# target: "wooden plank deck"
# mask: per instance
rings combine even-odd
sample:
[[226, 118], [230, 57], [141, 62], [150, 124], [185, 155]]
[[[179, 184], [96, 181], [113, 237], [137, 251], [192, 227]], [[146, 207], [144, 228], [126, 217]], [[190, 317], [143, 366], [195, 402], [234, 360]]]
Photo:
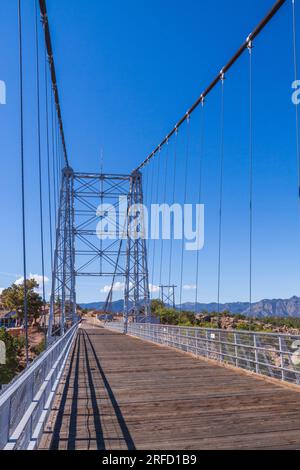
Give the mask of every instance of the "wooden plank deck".
[[300, 449], [300, 392], [244, 373], [203, 361], [183, 353], [119, 334], [111, 331], [85, 324], [79, 333], [59, 387], [58, 393], [40, 444], [40, 449], [116, 450], [120, 449], [161, 450], [247, 449]]

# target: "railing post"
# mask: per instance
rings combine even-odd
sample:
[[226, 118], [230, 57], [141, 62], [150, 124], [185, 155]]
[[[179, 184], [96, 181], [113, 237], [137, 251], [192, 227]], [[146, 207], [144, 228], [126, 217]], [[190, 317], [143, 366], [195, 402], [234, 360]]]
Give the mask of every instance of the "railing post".
[[205, 332], [206, 342], [205, 340], [206, 350], [206, 357], [208, 358], [210, 357], [209, 353], [209, 349], [208, 334], [209, 334], [207, 330]]
[[219, 340], [219, 362], [223, 362], [223, 353], [222, 346], [221, 337], [221, 333], [220, 331], [218, 336]]
[[195, 355], [198, 356], [199, 356], [198, 342], [199, 336], [198, 337], [199, 330], [195, 329], [194, 332], [195, 330], [195, 349], [196, 351]]
[[239, 367], [238, 358], [238, 348], [237, 335], [238, 334], [234, 333], [234, 341], [235, 357], [235, 361], [236, 367]]
[[259, 362], [258, 349], [257, 338], [255, 334], [253, 335], [254, 347], [255, 359], [255, 363], [256, 373], [259, 374], [260, 374]]
[[10, 430], [12, 415], [12, 397], [10, 397], [9, 402], [9, 411], [8, 415], [7, 430], [7, 442], [9, 441], [10, 435]]
[[282, 381], [285, 381], [285, 373], [284, 369], [285, 365], [283, 353], [283, 343], [282, 338], [283, 337], [279, 336], [279, 349], [280, 355], [281, 373], [281, 377]]

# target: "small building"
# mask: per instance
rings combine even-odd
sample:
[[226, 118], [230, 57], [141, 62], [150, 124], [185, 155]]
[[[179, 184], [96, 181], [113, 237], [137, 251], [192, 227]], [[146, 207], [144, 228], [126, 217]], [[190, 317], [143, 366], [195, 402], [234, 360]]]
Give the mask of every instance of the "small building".
[[13, 311], [14, 312], [10, 312], [6, 313], [0, 317], [0, 328], [10, 329], [11, 328], [15, 328], [17, 325], [17, 313]]

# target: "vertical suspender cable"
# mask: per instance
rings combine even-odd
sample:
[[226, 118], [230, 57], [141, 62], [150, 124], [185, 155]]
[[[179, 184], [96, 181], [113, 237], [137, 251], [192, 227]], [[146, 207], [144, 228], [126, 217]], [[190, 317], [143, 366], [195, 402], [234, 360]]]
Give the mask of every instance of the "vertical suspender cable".
[[[155, 159], [152, 163], [151, 168], [151, 179], [149, 195], [150, 196], [149, 200], [150, 206], [152, 205], [153, 189], [154, 178], [155, 166]], [[152, 245], [151, 240], [151, 236], [149, 236], [148, 243], [148, 254], [150, 254], [150, 246]], [[151, 219], [151, 223], [152, 225], [152, 220]], [[152, 230], [152, 226], [151, 227], [151, 232]], [[151, 291], [150, 289], [150, 293], [151, 295]], [[150, 179], [150, 176], [149, 177]]]
[[44, 223], [43, 210], [42, 187], [42, 169], [41, 146], [41, 130], [40, 107], [40, 83], [39, 60], [39, 51], [38, 28], [38, 23], [37, 14], [38, 16], [37, 0], [35, 0], [35, 28], [36, 50], [36, 75], [37, 97], [37, 122], [38, 144], [38, 161], [39, 183], [39, 195], [40, 217], [40, 232], [41, 254], [42, 281], [43, 305], [43, 315], [44, 327], [45, 329], [46, 317], [45, 307], [46, 305], [45, 282], [45, 269], [44, 246]]
[[21, 177], [21, 188], [22, 210], [22, 236], [23, 258], [24, 295], [24, 311], [25, 333], [26, 362], [27, 367], [29, 363], [29, 353], [28, 330], [28, 316], [27, 293], [27, 267], [26, 236], [25, 213], [25, 173], [24, 150], [24, 120], [23, 97], [23, 57], [22, 46], [23, 48], [22, 39], [22, 19], [21, 0], [18, 0], [18, 16], [19, 38], [19, 74], [20, 96], [20, 143]]
[[171, 131], [164, 139], [138, 167], [133, 171], [139, 171], [148, 163], [153, 159], [156, 154], [162, 149], [175, 133], [186, 121], [199, 106], [204, 98], [206, 98], [219, 83], [222, 79], [223, 75], [229, 71], [239, 59], [247, 49], [250, 41], [254, 41], [262, 32], [287, 1], [288, 0], [277, 0], [271, 9], [250, 34], [236, 52], [213, 80], [189, 109], [187, 113], [182, 117], [172, 129]]
[[[142, 177], [143, 191], [143, 203], [144, 205], [147, 209], [149, 211], [148, 198], [150, 174], [148, 170], [148, 166], [147, 165], [144, 169]], [[149, 238], [149, 233], [145, 228], [145, 215], [143, 212], [143, 220], [144, 226], [143, 230], [144, 232], [143, 236], [145, 237], [145, 244], [147, 253], [148, 246], [147, 245]], [[148, 266], [147, 264], [148, 282], [148, 289], [149, 287], [149, 273]], [[149, 221], [149, 212], [148, 213], [148, 217], [147, 221]], [[149, 229], [149, 226], [147, 226], [147, 229]]]
[[[298, 72], [297, 49], [297, 38], [296, 15], [296, 9], [295, 0], [292, 0], [293, 25], [293, 48], [294, 70], [294, 78], [296, 83], [298, 77]], [[298, 171], [298, 187], [299, 199], [300, 197], [300, 147], [299, 124], [299, 105], [295, 104], [296, 112], [295, 110], [296, 134], [296, 152]]]
[[[53, 230], [52, 209], [52, 201], [51, 180], [51, 173], [50, 156], [47, 151], [47, 168], [48, 190], [48, 206], [49, 218], [49, 222], [50, 248], [51, 266], [52, 272], [54, 267], [53, 258], [53, 252], [54, 248], [53, 241]], [[51, 100], [52, 122], [52, 135], [53, 149], [53, 153], [52, 157], [54, 161], [54, 140], [53, 119], [53, 101]], [[54, 173], [53, 176], [54, 178]]]
[[[187, 202], [187, 195], [188, 173], [189, 165], [190, 147], [190, 118], [188, 115], [187, 120], [187, 127], [186, 150], [186, 162], [185, 166], [184, 187], [184, 209]], [[183, 282], [184, 260], [184, 246], [185, 242], [184, 231], [184, 223], [183, 225], [182, 243], [181, 256], [180, 281], [180, 312], [182, 312], [182, 304], [183, 286]], [[183, 223], [184, 221], [184, 215], [183, 217]]]
[[252, 290], [253, 261], [253, 105], [252, 74], [252, 44], [250, 41], [248, 46], [249, 52], [249, 313], [251, 319], [252, 309]]
[[220, 133], [220, 178], [219, 201], [219, 230], [218, 253], [218, 291], [217, 295], [218, 313], [218, 326], [220, 326], [220, 317], [219, 319], [220, 311], [220, 299], [221, 285], [222, 251], [222, 240], [223, 218], [223, 200], [224, 166], [224, 89], [225, 77], [223, 73], [221, 84], [221, 110]]
[[[205, 118], [204, 99], [202, 102], [201, 112], [200, 135], [201, 140], [200, 145], [199, 171], [199, 185], [198, 200], [198, 204], [201, 204], [202, 198], [202, 187], [203, 169], [204, 147], [204, 128]], [[196, 314], [197, 312], [198, 297], [199, 289], [199, 264], [200, 252], [201, 251], [197, 250], [196, 263], [196, 281], [195, 304], [195, 308], [194, 310]]]
[[[169, 150], [169, 141], [167, 144], [167, 152], [165, 162], [164, 184], [164, 195], [163, 202], [164, 206], [166, 204], [167, 194], [167, 178], [168, 170]], [[159, 284], [161, 287], [162, 283], [162, 271], [164, 255], [164, 239], [162, 235], [161, 247], [160, 266], [160, 282]]]
[[149, 179], [149, 172], [147, 171], [147, 167], [145, 167], [145, 171], [143, 173], [143, 190], [144, 202], [147, 206], [148, 195]]
[[[158, 155], [157, 172], [157, 178], [156, 185], [157, 183], [156, 190], [156, 204], [158, 204], [159, 200], [159, 187], [160, 169], [161, 157], [161, 153], [160, 151]], [[154, 291], [154, 280], [155, 268], [156, 248], [156, 241], [154, 238], [153, 243], [153, 255], [152, 274], [152, 288]], [[157, 224], [157, 222], [159, 223], [159, 220], [157, 221], [157, 217], [156, 216], [154, 223], [154, 228], [155, 228], [154, 232], [156, 232]]]
[[60, 199], [61, 177], [61, 171], [62, 167], [61, 163], [60, 148], [59, 129], [59, 126], [58, 121], [56, 116], [56, 171], [57, 191], [57, 199], [56, 204], [58, 207]]
[[52, 125], [51, 123], [52, 129], [52, 162], [53, 184], [53, 193], [54, 207], [55, 221], [55, 225], [56, 227], [57, 213], [57, 200], [58, 186], [57, 181], [56, 160], [56, 136], [55, 132], [56, 126], [55, 118], [53, 110], [53, 101], [51, 98], [51, 119]]
[[[174, 148], [174, 156], [173, 183], [172, 206], [175, 202], [175, 192], [176, 184], [177, 164], [177, 146], [178, 136], [178, 132], [177, 128], [175, 133]], [[170, 248], [169, 269], [169, 276], [168, 285], [171, 285], [172, 263], [173, 257], [173, 243], [174, 229], [174, 221], [173, 221], [170, 240]]]

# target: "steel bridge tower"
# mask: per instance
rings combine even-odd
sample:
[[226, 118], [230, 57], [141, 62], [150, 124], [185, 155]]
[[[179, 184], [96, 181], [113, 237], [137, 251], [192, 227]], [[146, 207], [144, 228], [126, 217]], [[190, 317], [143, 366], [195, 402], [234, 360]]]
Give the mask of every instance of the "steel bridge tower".
[[141, 172], [137, 171], [132, 174], [130, 178], [130, 191], [128, 197], [127, 232], [126, 271], [125, 294], [125, 334], [127, 331], [128, 323], [130, 316], [134, 322], [151, 322], [150, 299], [147, 256], [145, 218], [143, 201], [142, 176]]
[[[76, 307], [75, 274], [74, 213], [74, 172], [70, 167], [66, 167], [63, 171], [60, 193], [60, 199], [56, 232], [56, 239], [53, 270], [52, 275], [52, 288], [50, 300], [50, 309], [48, 329], [48, 341], [59, 332], [62, 336], [68, 324], [76, 322], [77, 318]], [[59, 323], [55, 323], [58, 315]]]
[[172, 307], [175, 311], [176, 306], [175, 299], [175, 289], [178, 287], [175, 285], [161, 285], [160, 288], [161, 296], [161, 300], [164, 305]]
[[104, 277], [113, 279], [109, 297], [111, 298], [116, 279], [121, 278], [124, 285], [124, 332], [127, 332], [128, 322], [147, 322], [151, 320], [146, 239], [143, 202], [142, 175], [139, 171], [129, 175], [77, 173], [67, 166], [63, 171], [56, 235], [56, 243], [53, 267], [48, 330], [48, 342], [55, 335], [64, 333], [69, 326], [77, 321], [76, 300], [76, 278]]

